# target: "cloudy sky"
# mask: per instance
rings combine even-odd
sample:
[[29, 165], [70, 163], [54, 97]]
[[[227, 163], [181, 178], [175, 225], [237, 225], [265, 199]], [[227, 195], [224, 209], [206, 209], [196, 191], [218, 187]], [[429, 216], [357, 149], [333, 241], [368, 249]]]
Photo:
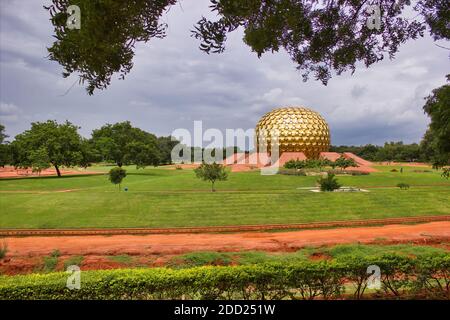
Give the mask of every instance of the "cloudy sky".
[[47, 12], [41, 7], [49, 1], [29, 0], [1, 0], [0, 5], [0, 122], [6, 126], [7, 133], [12, 137], [30, 127], [30, 122], [51, 119], [62, 121], [67, 119], [83, 128], [79, 131], [87, 138], [93, 129], [107, 123], [129, 120], [135, 125], [158, 135], [168, 135], [178, 128], [193, 129], [193, 120], [203, 120], [203, 128], [217, 128], [221, 130], [228, 128], [253, 128], [260, 117], [275, 107], [286, 105], [300, 105], [307, 106], [321, 113], [330, 125], [333, 144], [382, 144], [387, 141], [419, 142], [429, 122], [422, 110], [423, 99], [432, 89], [445, 83], [445, 75], [449, 69], [448, 51], [437, 47], [429, 37], [405, 44], [393, 62], [388, 59], [368, 69], [359, 68], [353, 76], [349, 74], [333, 78], [326, 87], [315, 81], [304, 82], [287, 55], [282, 52], [266, 55], [259, 59], [242, 41], [242, 33], [237, 32], [229, 36], [226, 53], [219, 55], [206, 55], [198, 49], [198, 41], [190, 37], [190, 31], [197, 20], [208, 11], [208, 0], [183, 0], [180, 5], [174, 6], [164, 18], [169, 25], [166, 38], [138, 46], [133, 69], [124, 81], [115, 80], [108, 89], [88, 96], [84, 88], [74, 84], [76, 76], [64, 80], [61, 75], [62, 69], [57, 63], [46, 60], [47, 49], [52, 43], [52, 29]]

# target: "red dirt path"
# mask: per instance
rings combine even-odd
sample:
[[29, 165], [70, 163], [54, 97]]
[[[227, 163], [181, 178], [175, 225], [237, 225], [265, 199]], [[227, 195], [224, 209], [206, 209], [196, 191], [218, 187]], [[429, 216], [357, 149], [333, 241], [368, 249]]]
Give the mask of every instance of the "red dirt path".
[[258, 250], [274, 252], [283, 252], [294, 251], [306, 246], [314, 246], [353, 243], [371, 243], [376, 242], [393, 243], [411, 242], [422, 243], [450, 242], [450, 220], [412, 225], [390, 225], [374, 227], [369, 227], [326, 229], [285, 232], [251, 232], [220, 234], [204, 234], [140, 235], [87, 236], [24, 237], [20, 238], [15, 237], [5, 238], [9, 249], [6, 257], [0, 264], [0, 270], [8, 274], [30, 272], [42, 256], [47, 256], [56, 249], [65, 257], [76, 255], [85, 256], [84, 269], [94, 269], [124, 267], [110, 261], [105, 260], [104, 256], [126, 254], [136, 256], [142, 260], [149, 257], [158, 257], [162, 261], [167, 257], [194, 251], [225, 251]]
[[[0, 178], [16, 178], [27, 177], [50, 176], [56, 176], [56, 170], [53, 168], [42, 170], [40, 174], [36, 173], [37, 172], [32, 172], [32, 169], [16, 169], [13, 167], [7, 166], [3, 168], [0, 166]], [[69, 169], [63, 168], [60, 169], [61, 175], [81, 175], [96, 174], [100, 174], [104, 172], [99, 172], [89, 171], [82, 169]]]

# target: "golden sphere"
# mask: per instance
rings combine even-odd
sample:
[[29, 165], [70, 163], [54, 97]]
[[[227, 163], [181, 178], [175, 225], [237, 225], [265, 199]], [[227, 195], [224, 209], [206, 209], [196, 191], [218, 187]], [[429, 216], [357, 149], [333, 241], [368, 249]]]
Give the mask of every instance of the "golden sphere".
[[285, 107], [275, 109], [270, 112], [265, 114], [258, 122], [255, 130], [256, 142], [258, 152], [263, 152], [266, 150], [258, 150], [262, 146], [267, 146], [267, 151], [270, 152], [270, 144], [272, 137], [278, 133], [278, 142], [280, 155], [284, 152], [303, 152], [307, 158], [318, 158], [321, 152], [328, 152], [330, 145], [330, 134], [328, 125], [319, 113], [303, 107]]

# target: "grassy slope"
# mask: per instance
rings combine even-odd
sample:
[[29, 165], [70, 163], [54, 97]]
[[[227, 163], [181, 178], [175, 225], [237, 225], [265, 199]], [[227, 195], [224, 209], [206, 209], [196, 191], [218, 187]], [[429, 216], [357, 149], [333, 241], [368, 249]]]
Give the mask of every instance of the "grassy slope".
[[[375, 186], [394, 186], [401, 181], [413, 186], [407, 191], [391, 188], [371, 189], [369, 193], [314, 193], [296, 188], [315, 186], [316, 177], [274, 176], [261, 176], [259, 172], [241, 173], [231, 173], [228, 181], [217, 183], [218, 193], [209, 192], [209, 184], [196, 179], [192, 170], [171, 170], [152, 168], [137, 171], [128, 167], [129, 174], [122, 185], [129, 188], [129, 192], [118, 192], [105, 176], [81, 176], [57, 178], [49, 177], [39, 178], [0, 180], [0, 191], [24, 191], [29, 193], [0, 193], [0, 228], [117, 227], [158, 227], [305, 222], [389, 217], [449, 214], [450, 182], [441, 178], [437, 172], [416, 173], [412, 171], [423, 168], [404, 167], [404, 174], [390, 172], [391, 167], [379, 167], [381, 172], [365, 176], [339, 177], [340, 182], [346, 185], [366, 187]], [[77, 188], [75, 192], [59, 193], [52, 191]], [[94, 171], [107, 170], [107, 167], [94, 167]], [[413, 187], [419, 185], [435, 185], [424, 187]]]

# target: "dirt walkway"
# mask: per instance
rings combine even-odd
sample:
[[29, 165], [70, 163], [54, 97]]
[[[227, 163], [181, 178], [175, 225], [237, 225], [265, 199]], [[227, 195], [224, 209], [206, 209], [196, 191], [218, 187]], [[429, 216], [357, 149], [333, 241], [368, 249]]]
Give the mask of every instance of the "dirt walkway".
[[193, 251], [209, 250], [220, 251], [256, 250], [273, 251], [291, 251], [305, 246], [350, 243], [369, 243], [379, 240], [395, 242], [414, 241], [424, 242], [438, 238], [450, 241], [450, 221], [443, 221], [412, 225], [389, 225], [377, 227], [367, 227], [312, 230], [285, 232], [253, 232], [218, 234], [183, 234], [161, 235], [126, 235], [104, 236], [66, 236], [42, 237], [5, 238], [9, 248], [8, 257], [23, 256], [30, 257], [50, 254], [53, 250], [58, 249], [62, 255], [111, 255], [128, 254], [132, 255], [167, 254], [180, 254]]
[[[56, 176], [56, 170], [52, 168], [42, 170], [40, 173], [34, 172], [30, 169], [16, 169], [13, 167], [7, 166], [5, 167], [0, 167], [0, 178], [18, 178], [35, 177], [52, 176]], [[61, 168], [60, 171], [62, 176], [69, 175], [80, 175], [105, 174], [105, 172], [101, 172], [87, 171], [86, 169], [66, 168]]]
[[[88, 236], [16, 237], [4, 238], [8, 246], [8, 252], [5, 258], [0, 261], [0, 274], [16, 275], [36, 272], [43, 266], [44, 258], [49, 256], [55, 250], [59, 250], [60, 256], [55, 270], [60, 271], [65, 270], [65, 264], [71, 257], [82, 256], [81, 269], [86, 270], [111, 269], [142, 266], [149, 267], [165, 266], [174, 256], [194, 251], [212, 251], [235, 252], [245, 250], [259, 250], [271, 252], [291, 252], [306, 246], [318, 246], [348, 243], [369, 243], [388, 244], [404, 242], [425, 245], [440, 246], [450, 244], [450, 221], [439, 221], [413, 225], [389, 225], [378, 227], [362, 227], [297, 231], [283, 232], [247, 232], [222, 234], [214, 233], [181, 234], [123, 235], [104, 236], [98, 235]], [[133, 256], [130, 262], [122, 262], [114, 260], [112, 256], [126, 255]]]

